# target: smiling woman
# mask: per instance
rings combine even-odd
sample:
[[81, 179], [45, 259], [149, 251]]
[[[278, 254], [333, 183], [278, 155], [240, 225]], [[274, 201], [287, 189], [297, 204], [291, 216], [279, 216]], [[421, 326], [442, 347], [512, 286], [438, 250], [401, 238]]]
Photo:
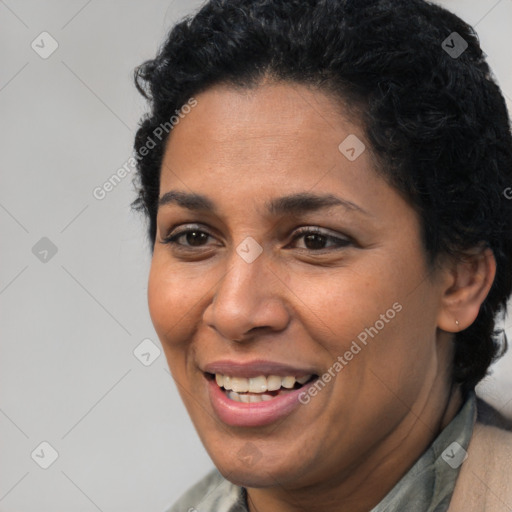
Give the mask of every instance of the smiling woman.
[[506, 346], [505, 334], [495, 329], [495, 319], [504, 312], [512, 287], [512, 204], [502, 194], [512, 177], [512, 139], [504, 100], [491, 76], [473, 30], [453, 14], [421, 0], [342, 1], [338, 0], [212, 0], [173, 28], [157, 57], [136, 69], [136, 84], [153, 107], [136, 132], [136, 152], [169, 116], [194, 97], [196, 104], [137, 164], [139, 195], [133, 205], [147, 214], [152, 253], [148, 298], [151, 317], [183, 402], [216, 469], [181, 497], [170, 511], [411, 511], [506, 511], [512, 505], [512, 435], [498, 425], [503, 418], [475, 396], [474, 388]]

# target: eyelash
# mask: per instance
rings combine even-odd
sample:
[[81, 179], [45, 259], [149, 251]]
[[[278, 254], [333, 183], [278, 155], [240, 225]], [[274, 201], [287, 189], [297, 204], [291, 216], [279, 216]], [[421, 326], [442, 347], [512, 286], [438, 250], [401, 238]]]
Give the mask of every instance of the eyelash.
[[[298, 229], [295, 233], [292, 242], [294, 242], [298, 239], [307, 235], [320, 235], [327, 241], [332, 241], [336, 243], [338, 247], [333, 249], [338, 250], [353, 244], [350, 239], [333, 236], [326, 233], [322, 230], [318, 228], [308, 227], [304, 227]], [[191, 251], [195, 250], [193, 246], [188, 246], [178, 243], [179, 238], [193, 232], [206, 234], [213, 239], [213, 235], [197, 227], [189, 227], [189, 228], [182, 230], [163, 239], [161, 243], [175, 246], [179, 250]], [[301, 248], [301, 250], [317, 252], [332, 250], [333, 248], [310, 249], [306, 248]], [[200, 249], [204, 246], [200, 246], [198, 248]]]

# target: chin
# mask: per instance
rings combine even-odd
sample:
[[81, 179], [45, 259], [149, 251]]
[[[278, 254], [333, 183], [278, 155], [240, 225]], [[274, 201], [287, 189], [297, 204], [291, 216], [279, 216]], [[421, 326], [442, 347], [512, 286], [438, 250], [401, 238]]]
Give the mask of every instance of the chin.
[[249, 488], [267, 488], [276, 486], [279, 480], [264, 473], [261, 469], [257, 470], [248, 470], [246, 469], [239, 472], [235, 471], [224, 473], [221, 472], [223, 476], [237, 486]]
[[261, 463], [258, 467], [252, 468], [247, 467], [242, 464], [239, 465], [235, 468], [231, 467], [230, 469], [225, 466], [222, 470], [218, 465], [217, 468], [223, 476], [237, 486], [252, 488], [265, 488], [274, 487], [282, 484], [284, 479], [289, 479], [290, 475], [286, 470], [277, 468], [268, 468], [265, 464]]
[[281, 456], [276, 456], [275, 451], [270, 459], [263, 454], [253, 449], [254, 445], [249, 442], [241, 450], [233, 451], [229, 459], [221, 455], [217, 457], [213, 453], [211, 457], [215, 465], [219, 471], [226, 479], [239, 486], [245, 487], [258, 488], [273, 487], [277, 485], [281, 485], [300, 480], [308, 472], [305, 468], [304, 464], [296, 460], [287, 460]]

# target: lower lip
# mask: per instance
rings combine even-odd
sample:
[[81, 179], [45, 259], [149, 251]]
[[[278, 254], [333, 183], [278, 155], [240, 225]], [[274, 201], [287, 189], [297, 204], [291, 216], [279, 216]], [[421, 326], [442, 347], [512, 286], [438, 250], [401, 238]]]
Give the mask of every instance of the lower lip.
[[213, 408], [220, 420], [231, 426], [244, 427], [256, 427], [269, 425], [287, 416], [300, 406], [299, 395], [304, 391], [303, 387], [282, 395], [279, 395], [269, 401], [250, 403], [237, 402], [228, 398], [218, 385], [214, 379], [207, 379], [210, 400]]

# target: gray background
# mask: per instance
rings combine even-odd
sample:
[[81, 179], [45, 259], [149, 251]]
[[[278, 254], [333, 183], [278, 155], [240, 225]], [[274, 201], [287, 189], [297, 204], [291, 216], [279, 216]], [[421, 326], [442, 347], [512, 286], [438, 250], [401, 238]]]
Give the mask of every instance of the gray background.
[[[71, 1], [0, 0], [0, 81], [1, 143], [0, 234], [1, 238], [0, 293], [1, 350], [0, 371], [0, 512], [162, 511], [213, 466], [197, 438], [168, 371], [147, 311], [146, 284], [150, 261], [144, 222], [128, 209], [133, 196], [130, 174], [102, 200], [94, 199], [92, 191], [110, 178], [130, 157], [134, 133], [145, 106], [132, 84], [132, 69], [145, 59], [152, 58], [173, 22], [200, 4], [196, 1], [75, 0]], [[512, 0], [442, 1], [475, 27], [511, 108], [512, 78], [509, 52], [512, 45]], [[512, 414], [512, 353], [495, 366], [494, 374], [480, 388], [481, 393], [502, 410]], [[49, 51], [52, 42], [42, 32], [46, 31], [58, 42], [58, 49], [45, 60], [30, 46], [34, 40], [39, 52]], [[58, 452], [58, 457], [48, 469], [39, 467], [52, 461], [51, 449], [40, 443], [46, 441]], [[144, 339], [150, 339], [139, 352], [150, 354], [137, 358], [133, 352]], [[511, 336], [510, 318], [505, 322]]]

